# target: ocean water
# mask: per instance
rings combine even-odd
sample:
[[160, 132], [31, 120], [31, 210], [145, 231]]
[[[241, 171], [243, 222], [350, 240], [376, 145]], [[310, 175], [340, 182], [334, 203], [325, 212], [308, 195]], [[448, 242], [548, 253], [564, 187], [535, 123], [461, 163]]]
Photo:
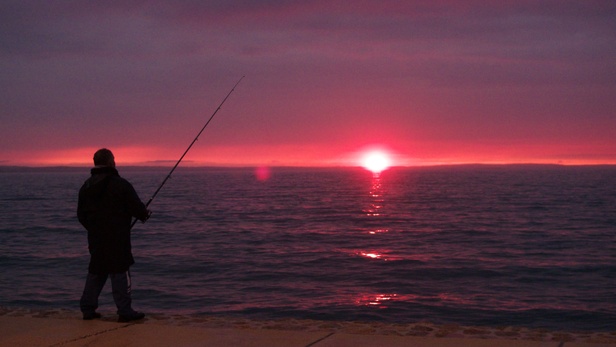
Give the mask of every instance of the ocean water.
[[[137, 263], [132, 267], [134, 308], [147, 312], [236, 316], [258, 319], [306, 319], [374, 321], [398, 323], [425, 321], [434, 323], [482, 326], [520, 326], [563, 330], [616, 331], [616, 166], [581, 167], [541, 166], [455, 166], [424, 168], [394, 168], [377, 176], [361, 168], [274, 168], [257, 170], [245, 168], [178, 168], [150, 206], [153, 216], [146, 224], [138, 223], [133, 230], [133, 251]], [[77, 309], [88, 265], [86, 234], [76, 219], [77, 191], [89, 174], [88, 168], [0, 168], [0, 305], [12, 307]], [[145, 202], [167, 175], [169, 168], [119, 168], [120, 174], [132, 182]], [[109, 283], [101, 296], [101, 308], [113, 309]]]

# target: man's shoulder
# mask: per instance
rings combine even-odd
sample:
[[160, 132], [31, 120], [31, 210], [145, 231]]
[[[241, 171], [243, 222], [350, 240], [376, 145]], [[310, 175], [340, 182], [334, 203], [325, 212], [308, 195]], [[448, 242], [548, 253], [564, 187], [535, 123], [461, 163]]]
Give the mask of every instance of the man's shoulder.
[[126, 179], [118, 175], [113, 175], [109, 177], [114, 183], [131, 186], [133, 185]]

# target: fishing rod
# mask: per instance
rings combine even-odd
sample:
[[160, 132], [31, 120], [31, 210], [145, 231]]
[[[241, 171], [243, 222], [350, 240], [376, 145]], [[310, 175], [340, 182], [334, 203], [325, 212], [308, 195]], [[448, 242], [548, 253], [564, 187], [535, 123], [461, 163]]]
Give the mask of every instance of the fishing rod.
[[[242, 76], [225, 97], [196, 136], [168, 174], [157, 189], [152, 196], [145, 205], [147, 208], [162, 188], [188, 152], [211, 121], [231, 94], [239, 84], [245, 76]], [[131, 229], [136, 224], [137, 220], [136, 218], [131, 225]]]

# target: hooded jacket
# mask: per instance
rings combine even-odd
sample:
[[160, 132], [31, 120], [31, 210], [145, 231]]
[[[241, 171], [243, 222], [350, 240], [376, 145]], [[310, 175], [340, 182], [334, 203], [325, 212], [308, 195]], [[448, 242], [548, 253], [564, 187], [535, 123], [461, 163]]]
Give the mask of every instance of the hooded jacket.
[[79, 222], [84, 226], [88, 233], [88, 244], [90, 256], [89, 272], [94, 274], [117, 273], [126, 272], [134, 262], [131, 247], [130, 233], [132, 218], [135, 217], [143, 221], [148, 218], [148, 211], [131, 184], [126, 180], [119, 176], [118, 171], [112, 167], [96, 167], [91, 170], [91, 177], [85, 181], [79, 192], [77, 214]]

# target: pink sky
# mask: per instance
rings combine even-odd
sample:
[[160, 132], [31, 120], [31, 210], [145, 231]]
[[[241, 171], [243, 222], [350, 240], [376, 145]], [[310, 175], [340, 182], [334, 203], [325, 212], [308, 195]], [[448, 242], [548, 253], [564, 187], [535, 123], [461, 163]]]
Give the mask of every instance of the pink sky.
[[357, 1], [210, 1], [62, 2], [3, 1], [0, 5], [0, 124], [0, 165], [90, 165], [93, 152], [100, 147], [110, 148], [116, 155], [118, 165], [175, 162], [238, 79], [246, 76], [186, 157], [186, 165], [357, 165], [360, 153], [377, 146], [390, 152], [396, 165], [425, 165], [445, 163], [558, 163], [571, 164], [616, 163], [616, 3], [609, 1]]

